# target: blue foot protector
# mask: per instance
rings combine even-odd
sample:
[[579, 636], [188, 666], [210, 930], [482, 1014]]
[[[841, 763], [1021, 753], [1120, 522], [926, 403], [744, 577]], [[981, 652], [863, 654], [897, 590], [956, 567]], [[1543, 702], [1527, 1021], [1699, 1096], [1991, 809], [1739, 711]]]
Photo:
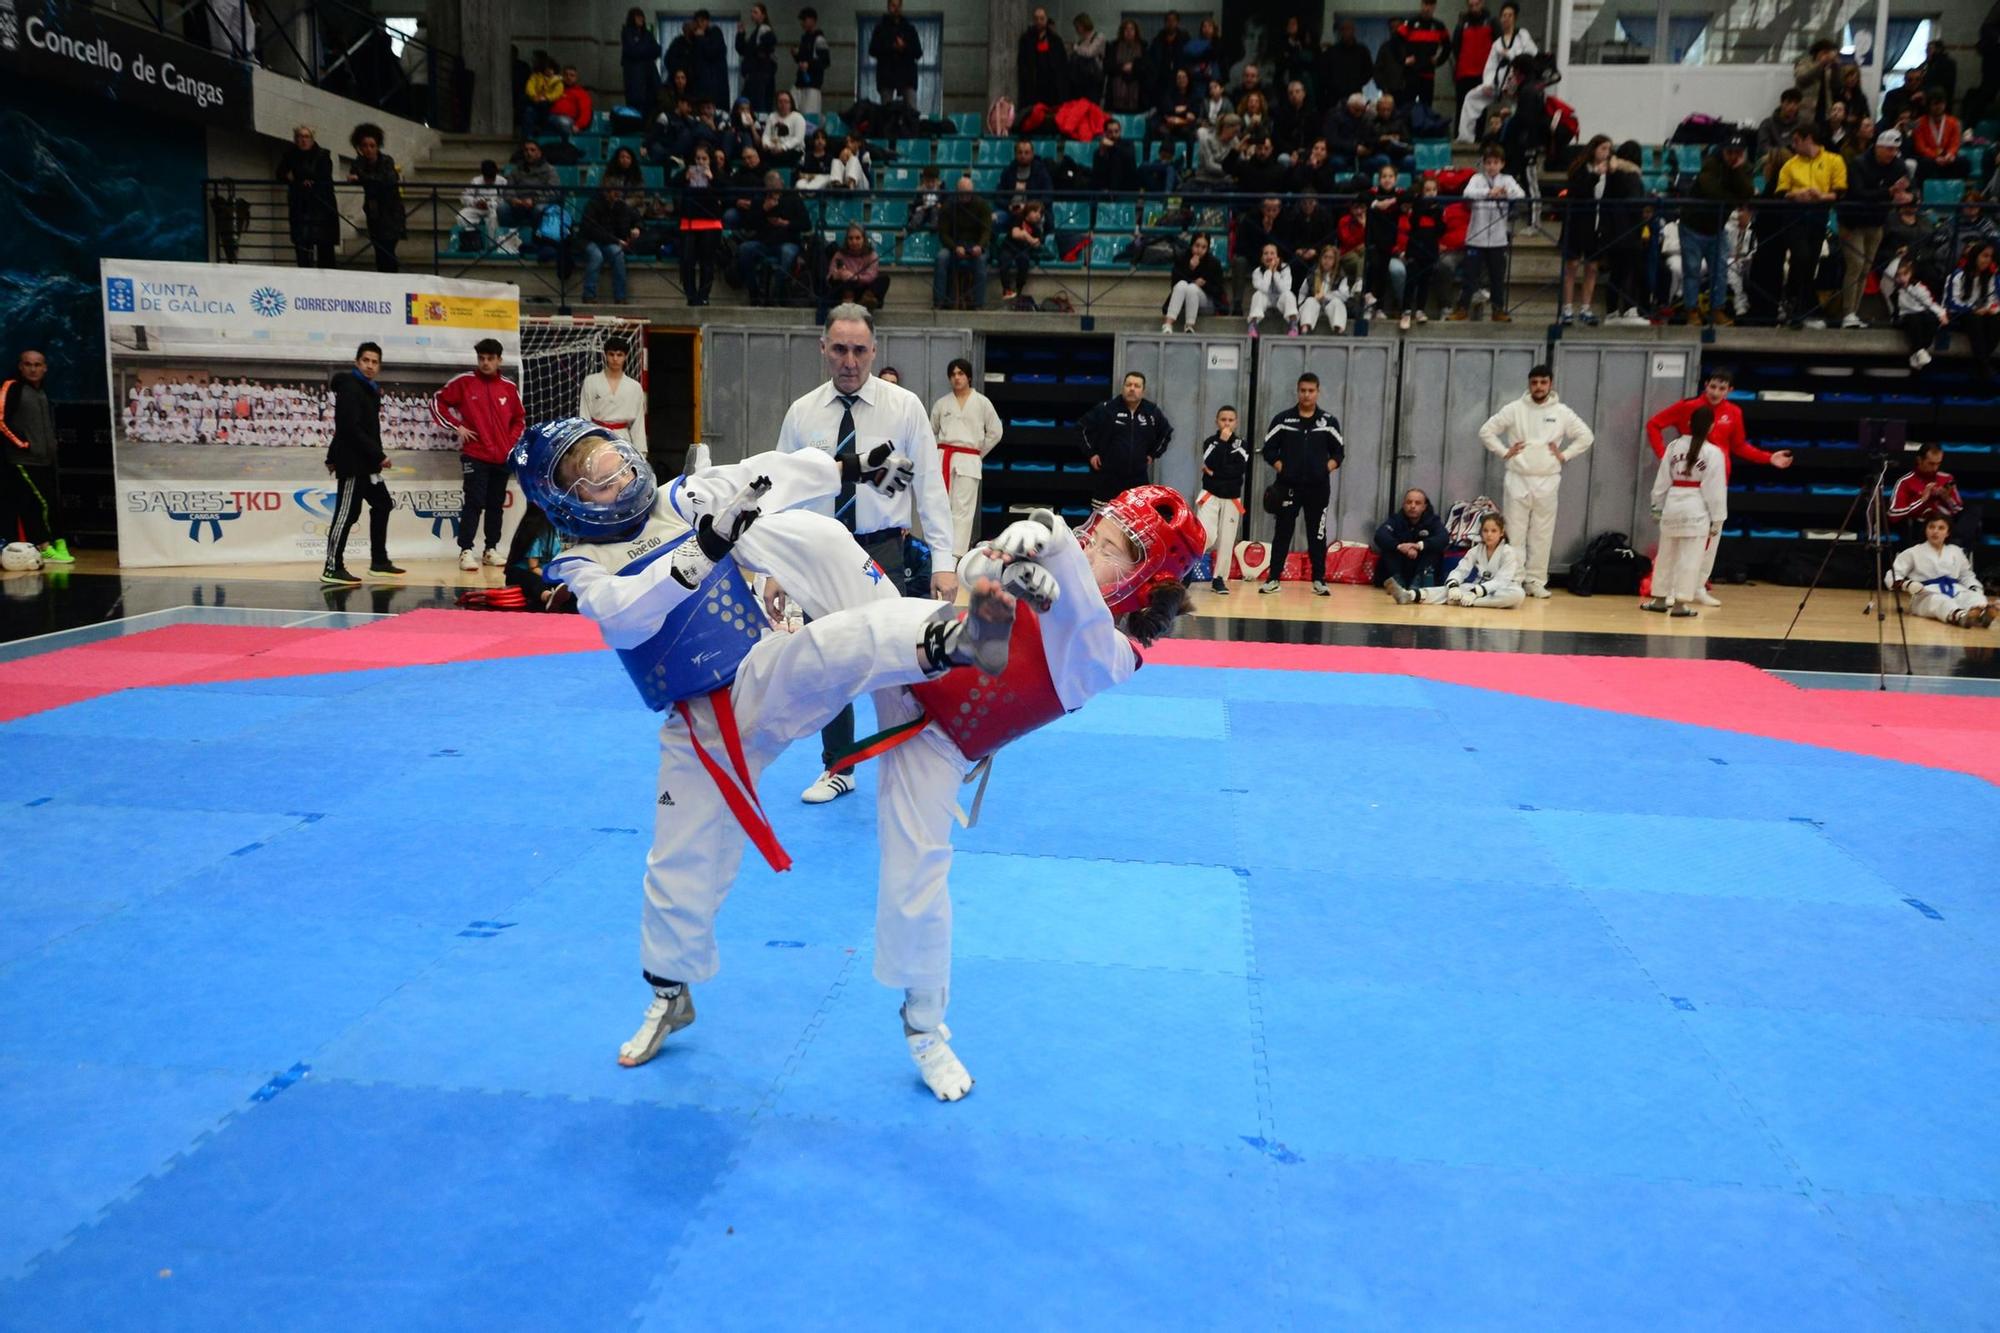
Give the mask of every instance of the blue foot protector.
[[1466, 1165], [1490, 1165], [1787, 1188], [1796, 1183], [1762, 1130], [1716, 1077], [1713, 1064], [1670, 1006], [1554, 997], [1359, 989], [1281, 980], [1264, 986], [1262, 1014], [1276, 1137], [1308, 1158], [1329, 1152]]
[[267, 1102], [250, 1107], [173, 1170], [152, 1180], [8, 1291], [7, 1309], [27, 1327], [112, 1328], [215, 1329], [279, 1311], [287, 1329], [611, 1328], [640, 1301], [739, 1142], [728, 1121], [696, 1110], [350, 1085], [310, 1077]]
[[[776, 1117], [764, 1119], [641, 1315], [638, 1327], [667, 1333], [690, 1328], [919, 1328], [937, 1325], [945, 1305], [956, 1327], [1143, 1329], [1205, 1327], [1273, 1328], [1283, 1321], [1274, 1286], [1278, 1260], [1267, 1206], [1269, 1161], [1242, 1147], [1209, 1151], [976, 1132], [946, 1122], [987, 1094], [983, 1084], [963, 1103], [925, 1106], [930, 1124], [879, 1126]], [[926, 1256], [956, 1256], [947, 1275], [922, 1261]]]
[[965, 1101], [942, 1107], [922, 1086], [903, 1040], [897, 1014], [901, 993], [874, 982], [862, 968], [839, 993], [776, 1099], [776, 1111], [880, 1127], [922, 1126], [948, 1115], [954, 1125], [997, 1132], [1226, 1146], [1260, 1133], [1249, 986], [1241, 977], [1112, 967], [963, 960], [954, 970], [949, 1020], [953, 1047], [977, 1082]]
[[1794, 1191], [1693, 1185], [1556, 1171], [1538, 1172], [1312, 1157], [1300, 1166], [1278, 1170], [1295, 1328], [1516, 1329], [1839, 1329], [1895, 1327], [1871, 1273], [1842, 1245], [1833, 1222], [1811, 1200]]

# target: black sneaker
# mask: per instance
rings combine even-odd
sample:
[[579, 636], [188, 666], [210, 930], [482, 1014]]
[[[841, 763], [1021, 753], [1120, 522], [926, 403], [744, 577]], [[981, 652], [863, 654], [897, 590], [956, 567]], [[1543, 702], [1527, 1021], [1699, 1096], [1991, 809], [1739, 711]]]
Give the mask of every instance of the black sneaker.
[[321, 580], [322, 584], [334, 586], [350, 586], [362, 584], [363, 580], [343, 567], [338, 567], [331, 569], [323, 569]]
[[1215, 593], [1221, 595], [1228, 595], [1230, 590], [1221, 578], [1211, 579], [1211, 590]]
[[385, 559], [371, 563], [369, 574], [385, 576], [399, 576], [405, 574], [406, 570]]

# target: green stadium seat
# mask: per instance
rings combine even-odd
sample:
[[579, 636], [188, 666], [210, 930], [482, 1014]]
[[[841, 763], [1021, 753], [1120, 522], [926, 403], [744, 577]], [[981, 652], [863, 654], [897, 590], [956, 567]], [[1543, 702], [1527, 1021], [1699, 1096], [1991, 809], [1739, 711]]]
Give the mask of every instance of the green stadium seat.
[[1971, 182], [1964, 180], [1931, 179], [1925, 182], [1923, 189], [1923, 202], [1929, 206], [1956, 204], [1961, 201], [1964, 191]]
[[911, 166], [891, 166], [880, 171], [877, 183], [880, 188], [892, 191], [910, 191], [916, 188], [920, 179], [920, 168]]
[[1070, 142], [1064, 145], [1062, 153], [1074, 161], [1088, 168], [1094, 161], [1095, 152], [1098, 145], [1096, 139], [1084, 142]]
[[1095, 212], [1095, 228], [1100, 232], [1135, 232], [1137, 225], [1136, 206], [1129, 202], [1108, 202], [1097, 204]]
[[1642, 156], [1641, 167], [1644, 172], [1660, 171], [1665, 169], [1667, 165], [1663, 157], [1663, 149], [1653, 145], [1647, 145], [1642, 148]]
[[554, 168], [559, 183], [566, 187], [575, 188], [585, 184], [582, 175], [584, 168], [576, 165], [561, 165]]
[[901, 198], [875, 200], [870, 209], [870, 221], [873, 226], [900, 229], [906, 226], [911, 201]]
[[1035, 155], [1045, 161], [1053, 160], [1057, 153], [1059, 146], [1059, 141], [1053, 138], [1036, 138], [1031, 141]]
[[974, 143], [970, 140], [959, 139], [953, 140], [939, 140], [936, 146], [935, 162], [944, 167], [969, 167], [972, 163]]
[[1074, 201], [1057, 201], [1054, 206], [1053, 220], [1055, 229], [1059, 231], [1089, 231], [1092, 227], [1092, 206], [1088, 202]]
[[963, 138], [976, 138], [981, 132], [981, 116], [975, 112], [952, 113], [946, 117], [953, 125], [956, 136]]
[[1702, 146], [1694, 144], [1678, 144], [1672, 146], [1673, 161], [1675, 166], [1680, 172], [1691, 175], [1700, 172], [1704, 155]]
[[1657, 196], [1665, 193], [1668, 185], [1668, 174], [1664, 169], [1642, 170], [1642, 180], [1648, 194]]
[[921, 166], [931, 161], [932, 141], [926, 138], [912, 139], [902, 138], [891, 141], [891, 147], [897, 155], [899, 164]]
[[1091, 268], [1132, 268], [1130, 261], [1119, 257], [1132, 243], [1132, 237], [1125, 235], [1116, 235], [1099, 232], [1093, 236], [1087, 262]]
[[1450, 168], [1452, 161], [1452, 150], [1450, 142], [1430, 141], [1421, 141], [1414, 144], [1414, 166], [1417, 171], [1424, 172]]
[[[1149, 128], [1147, 115], [1141, 113], [1117, 113], [1115, 117], [1120, 123], [1124, 141], [1137, 144], [1145, 136]], [[1145, 160], [1150, 161], [1150, 153]]]
[[1961, 156], [1966, 162], [1970, 173], [1968, 183], [1983, 184], [1987, 178], [1991, 151], [1988, 147], [1976, 145], [1964, 145], [1961, 150]]
[[975, 189], [982, 193], [990, 193], [997, 189], [1001, 171], [999, 166], [982, 166], [973, 168], [971, 173]]
[[850, 224], [864, 221], [864, 200], [857, 197], [840, 197], [834, 194], [823, 194], [821, 198], [821, 224], [824, 228], [842, 230]]
[[903, 237], [901, 263], [930, 265], [936, 262], [938, 239], [933, 231], [908, 232]]
[[866, 233], [869, 243], [873, 247], [882, 263], [896, 263], [896, 233], [884, 230], [869, 229]]
[[848, 129], [842, 116], [837, 113], [828, 113], [821, 119], [821, 125], [831, 140], [843, 139]]
[[1211, 252], [1218, 262], [1225, 264], [1228, 262], [1230, 245], [1228, 229], [1226, 227], [1211, 235]]
[[974, 161], [976, 165], [1002, 167], [1012, 162], [1014, 153], [1013, 140], [1005, 138], [985, 138], [978, 141]]

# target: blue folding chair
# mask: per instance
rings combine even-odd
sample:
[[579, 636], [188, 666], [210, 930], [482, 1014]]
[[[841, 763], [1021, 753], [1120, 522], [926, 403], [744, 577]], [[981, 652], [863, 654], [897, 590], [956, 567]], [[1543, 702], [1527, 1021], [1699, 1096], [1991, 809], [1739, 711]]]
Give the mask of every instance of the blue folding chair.
[[1097, 205], [1095, 212], [1095, 228], [1100, 232], [1134, 232], [1137, 226], [1135, 205], [1129, 202], [1105, 202]]
[[1414, 147], [1414, 167], [1419, 172], [1447, 169], [1451, 166], [1452, 158], [1451, 143], [1442, 141], [1418, 141]]
[[908, 232], [903, 236], [901, 262], [905, 264], [934, 264], [937, 256], [938, 238], [933, 231]]
[[964, 168], [972, 165], [974, 141], [961, 139], [938, 140], [936, 145], [935, 160], [940, 167], [951, 168]]

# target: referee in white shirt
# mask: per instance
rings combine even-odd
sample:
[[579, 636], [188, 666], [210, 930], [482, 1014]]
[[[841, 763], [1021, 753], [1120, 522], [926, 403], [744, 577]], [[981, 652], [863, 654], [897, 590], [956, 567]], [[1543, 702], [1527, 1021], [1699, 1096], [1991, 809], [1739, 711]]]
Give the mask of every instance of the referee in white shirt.
[[[888, 577], [900, 584], [905, 540], [915, 510], [931, 548], [930, 594], [947, 602], [956, 596], [954, 527], [938, 450], [926, 410], [916, 394], [872, 375], [876, 346], [872, 314], [859, 304], [846, 303], [830, 310], [820, 343], [830, 379], [790, 405], [775, 446], [782, 452], [818, 448], [836, 456], [865, 451], [887, 440], [915, 464], [915, 477], [909, 493], [886, 499], [869, 489], [844, 485], [837, 499], [825, 507], [856, 533], [856, 540]], [[854, 790], [851, 768], [838, 768], [833, 757], [853, 747], [854, 717], [851, 705], [822, 731], [824, 773], [801, 796], [806, 803], [825, 803]]]

